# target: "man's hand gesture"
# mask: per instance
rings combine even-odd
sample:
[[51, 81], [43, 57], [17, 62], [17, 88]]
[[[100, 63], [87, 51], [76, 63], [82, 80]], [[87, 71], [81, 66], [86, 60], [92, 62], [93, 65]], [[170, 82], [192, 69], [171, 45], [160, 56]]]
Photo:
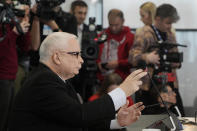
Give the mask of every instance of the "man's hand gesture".
[[117, 119], [120, 126], [126, 126], [130, 125], [138, 120], [141, 115], [141, 112], [145, 107], [142, 102], [139, 102], [135, 104], [129, 107], [128, 108], [128, 104], [126, 104], [122, 107], [120, 109], [118, 112]]

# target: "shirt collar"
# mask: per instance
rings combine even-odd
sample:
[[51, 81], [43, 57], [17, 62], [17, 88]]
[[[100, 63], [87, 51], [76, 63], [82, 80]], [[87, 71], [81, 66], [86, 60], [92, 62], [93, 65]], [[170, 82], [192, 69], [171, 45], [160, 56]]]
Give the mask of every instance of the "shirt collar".
[[82, 31], [84, 27], [84, 25], [82, 24], [80, 25], [78, 25], [78, 29], [80, 29]]

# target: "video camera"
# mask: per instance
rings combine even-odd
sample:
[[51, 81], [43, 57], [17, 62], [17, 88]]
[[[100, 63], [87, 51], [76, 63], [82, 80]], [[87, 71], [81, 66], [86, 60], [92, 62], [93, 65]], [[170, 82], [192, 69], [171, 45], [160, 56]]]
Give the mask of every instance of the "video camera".
[[21, 7], [23, 5], [29, 5], [29, 7], [31, 3], [30, 0], [13, 0], [12, 3], [9, 4], [4, 1], [6, 0], [1, 0], [0, 3], [0, 23], [11, 23], [13, 18], [13, 17], [17, 16], [18, 17], [24, 17], [25, 13], [25, 10], [22, 10]]
[[25, 13], [25, 12], [26, 11], [19, 8], [23, 5], [29, 5], [29, 7], [31, 3], [30, 0], [13, 0], [12, 3], [9, 4], [4, 1], [6, 0], [1, 0], [0, 3], [0, 22], [2, 30], [2, 32], [3, 36], [0, 38], [0, 42], [3, 41], [6, 35], [6, 29], [5, 24], [15, 24], [18, 32], [21, 34], [23, 34], [22, 27], [21, 29], [20, 23], [17, 17], [24, 17]]
[[86, 70], [89, 71], [96, 71], [97, 69], [96, 59], [98, 58], [99, 48], [99, 46], [98, 45], [102, 43], [107, 39], [107, 35], [105, 33], [101, 34], [98, 38], [98, 33], [102, 31], [102, 26], [100, 25], [95, 25], [95, 17], [90, 17], [89, 20], [88, 31], [86, 31], [83, 33], [82, 40], [82, 50], [83, 54], [82, 56], [85, 61], [84, 64]]
[[45, 20], [53, 20], [56, 16], [56, 12], [52, 9], [55, 7], [60, 5], [66, 1], [64, 0], [36, 0], [37, 6], [37, 13], [36, 13], [37, 15]]
[[158, 43], [155, 45], [150, 47], [150, 49], [158, 48], [156, 49], [158, 49], [158, 53], [160, 57], [160, 64], [157, 68], [157, 70], [162, 71], [166, 71], [166, 72], [171, 70], [173, 68], [172, 63], [177, 63], [181, 65], [181, 64], [183, 61], [183, 52], [173, 52], [170, 50], [179, 46], [182, 47], [188, 47], [185, 45], [177, 44], [173, 43], [163, 42], [162, 43]]

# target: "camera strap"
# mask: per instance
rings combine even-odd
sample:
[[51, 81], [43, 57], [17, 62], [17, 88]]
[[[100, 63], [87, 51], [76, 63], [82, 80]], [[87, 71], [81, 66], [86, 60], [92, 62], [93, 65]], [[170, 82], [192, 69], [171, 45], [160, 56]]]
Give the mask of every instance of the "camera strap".
[[161, 42], [163, 42], [164, 41], [161, 36], [161, 35], [157, 29], [154, 25], [151, 25], [151, 27], [155, 33], [158, 41]]

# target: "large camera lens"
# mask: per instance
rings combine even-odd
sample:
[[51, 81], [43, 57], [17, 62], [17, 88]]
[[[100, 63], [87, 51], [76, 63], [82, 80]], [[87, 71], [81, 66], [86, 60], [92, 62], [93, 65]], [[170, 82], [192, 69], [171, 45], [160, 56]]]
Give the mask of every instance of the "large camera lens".
[[83, 48], [83, 53], [84, 51], [83, 57], [86, 59], [90, 59], [94, 60], [97, 59], [98, 55], [98, 45], [95, 43], [90, 44], [92, 43], [87, 43], [89, 44], [85, 44]]
[[87, 50], [87, 54], [91, 56], [95, 53], [95, 48], [91, 47], [90, 46]]

